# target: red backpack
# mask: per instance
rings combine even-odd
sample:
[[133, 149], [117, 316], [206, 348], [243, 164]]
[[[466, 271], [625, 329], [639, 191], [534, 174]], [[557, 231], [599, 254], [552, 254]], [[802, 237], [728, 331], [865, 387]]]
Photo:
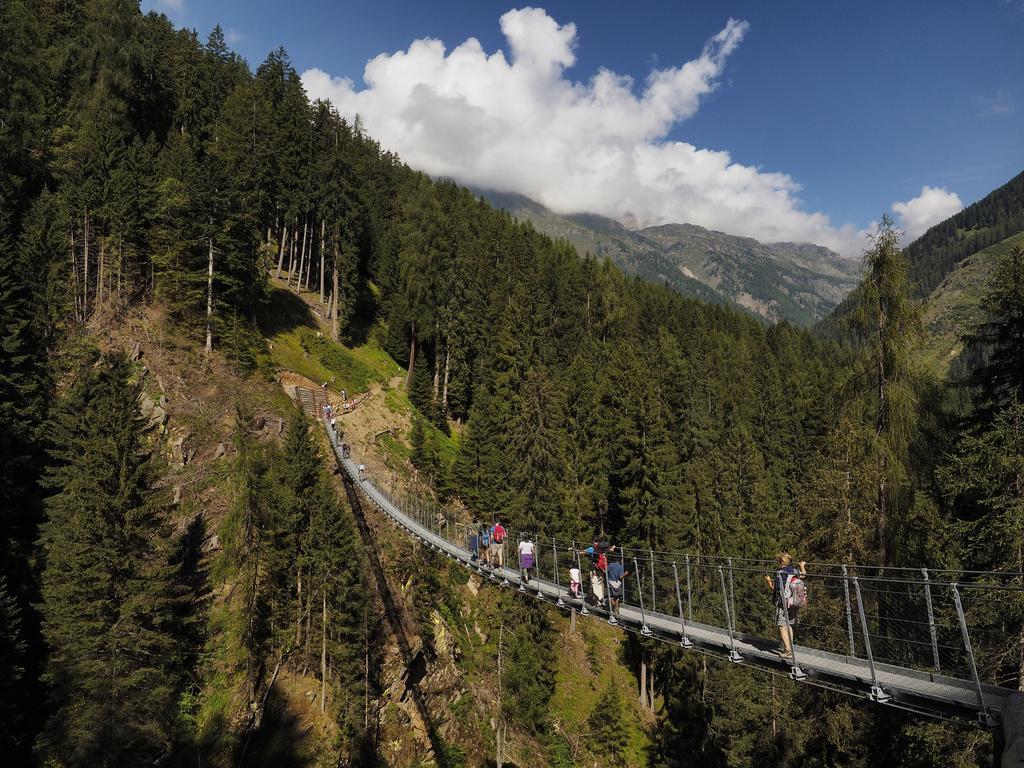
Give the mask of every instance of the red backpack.
[[505, 536], [505, 530], [500, 523], [495, 523], [493, 536], [494, 542], [499, 544], [502, 543]]
[[597, 569], [603, 572], [607, 570], [608, 565], [607, 556], [603, 552], [599, 554], [597, 561]]

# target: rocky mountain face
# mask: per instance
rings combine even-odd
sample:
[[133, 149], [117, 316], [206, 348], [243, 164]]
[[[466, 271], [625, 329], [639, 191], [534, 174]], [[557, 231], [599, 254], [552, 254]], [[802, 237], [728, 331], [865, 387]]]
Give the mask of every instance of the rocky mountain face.
[[705, 300], [736, 305], [767, 320], [811, 325], [826, 315], [856, 286], [860, 263], [844, 258], [824, 247], [805, 243], [762, 243], [754, 239], [730, 235], [690, 224], [671, 224], [631, 230], [614, 220], [594, 214], [558, 215], [537, 202], [520, 195], [477, 190], [488, 202], [531, 224], [543, 233], [570, 241], [581, 255], [587, 252], [600, 259], [608, 257], [619, 266], [647, 280], [667, 283], [682, 294]]

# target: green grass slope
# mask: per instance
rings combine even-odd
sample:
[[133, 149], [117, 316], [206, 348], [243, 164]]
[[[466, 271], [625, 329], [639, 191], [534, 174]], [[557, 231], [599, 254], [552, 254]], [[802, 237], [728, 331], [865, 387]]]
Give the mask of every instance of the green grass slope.
[[950, 365], [962, 349], [962, 337], [972, 331], [984, 318], [980, 305], [981, 298], [986, 290], [997, 259], [1011, 250], [1015, 245], [1024, 244], [1024, 232], [1019, 232], [964, 259], [948, 274], [927, 299], [923, 317], [926, 335], [921, 353], [924, 363], [941, 377], [946, 375]]

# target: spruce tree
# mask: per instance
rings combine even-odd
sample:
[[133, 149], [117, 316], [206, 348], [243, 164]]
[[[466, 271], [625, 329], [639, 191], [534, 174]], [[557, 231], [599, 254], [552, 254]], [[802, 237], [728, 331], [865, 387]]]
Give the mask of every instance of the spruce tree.
[[53, 450], [54, 465], [47, 479], [55, 494], [48, 498], [41, 539], [43, 635], [50, 650], [44, 677], [49, 687], [52, 714], [39, 741], [39, 756], [69, 765], [146, 765], [171, 750], [176, 738], [176, 704], [184, 678], [187, 653], [182, 638], [186, 616], [183, 594], [161, 517], [160, 495], [155, 493], [156, 463], [145, 442], [144, 426], [137, 407], [139, 387], [125, 358], [104, 358], [95, 370], [84, 369], [57, 417]]

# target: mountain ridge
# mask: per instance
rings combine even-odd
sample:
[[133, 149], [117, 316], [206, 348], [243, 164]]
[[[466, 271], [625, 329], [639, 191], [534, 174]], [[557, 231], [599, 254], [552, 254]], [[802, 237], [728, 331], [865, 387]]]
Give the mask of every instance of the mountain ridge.
[[569, 241], [581, 255], [588, 253], [597, 258], [609, 258], [627, 271], [648, 280], [666, 283], [684, 295], [716, 303], [736, 305], [756, 316], [772, 322], [785, 321], [804, 326], [812, 325], [830, 312], [857, 283], [860, 263], [844, 259], [825, 247], [807, 243], [763, 243], [751, 237], [733, 235], [689, 223], [672, 223], [632, 229], [616, 220], [593, 213], [558, 214], [524, 195], [476, 188], [474, 192], [489, 202], [548, 235]]

